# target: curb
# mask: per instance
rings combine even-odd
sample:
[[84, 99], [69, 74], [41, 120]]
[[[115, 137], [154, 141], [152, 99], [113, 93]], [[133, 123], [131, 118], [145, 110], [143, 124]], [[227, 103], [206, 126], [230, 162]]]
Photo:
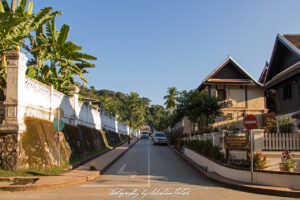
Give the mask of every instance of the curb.
[[222, 186], [229, 188], [258, 194], [271, 195], [273, 196], [288, 197], [300, 198], [300, 190], [299, 192], [295, 191], [287, 191], [278, 189], [274, 189], [256, 186], [257, 185], [248, 185], [241, 183], [229, 183], [229, 182], [218, 179], [217, 179], [210, 174], [208, 173], [197, 164], [193, 161], [175, 149], [175, 148], [168, 144], [169, 148], [186, 161], [196, 169], [202, 174], [209, 179]]
[[[98, 171], [94, 171], [92, 175], [88, 175], [84, 177], [78, 178], [76, 180], [65, 182], [57, 183], [53, 184], [35, 185], [24, 185], [6, 186], [0, 186], [0, 191], [8, 191], [12, 192], [25, 191], [30, 191], [44, 189], [55, 189], [70, 186], [78, 184], [80, 184], [93, 180], [97, 178], [101, 175], [114, 163], [122, 156], [132, 147], [140, 140], [138, 139], [127, 148], [129, 149], [127, 149], [119, 155], [111, 162], [106, 165], [101, 171], [97, 170]], [[125, 143], [125, 142], [119, 145], [119, 146]]]

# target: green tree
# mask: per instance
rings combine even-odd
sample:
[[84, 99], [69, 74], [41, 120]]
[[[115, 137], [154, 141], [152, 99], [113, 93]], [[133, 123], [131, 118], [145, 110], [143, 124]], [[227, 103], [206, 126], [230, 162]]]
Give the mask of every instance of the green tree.
[[138, 125], [134, 127], [140, 127], [147, 124], [151, 126], [152, 129], [159, 130], [165, 130], [168, 123], [167, 122], [170, 112], [162, 106], [158, 105], [150, 105], [150, 99], [144, 97], [140, 97], [137, 93], [130, 93], [128, 96], [121, 92], [116, 92], [104, 89], [100, 90], [96, 90], [92, 85], [89, 90], [86, 86], [80, 86], [80, 95], [98, 99], [99, 104], [101, 101], [102, 108], [108, 112], [111, 115], [115, 117], [118, 116], [119, 120], [126, 123], [130, 126], [131, 114], [130, 108], [133, 108], [134, 112], [133, 119], [133, 123]]
[[129, 125], [135, 129], [139, 129], [140, 128], [144, 125], [145, 121], [144, 120], [144, 116], [145, 108], [141, 99], [139, 96], [139, 94], [134, 92], [131, 92], [128, 96], [127, 106], [128, 108], [128, 114], [129, 122], [128, 120]]
[[189, 91], [183, 91], [178, 99], [179, 103], [177, 106], [177, 110], [173, 116], [173, 123], [180, 120], [185, 116], [187, 116], [190, 121], [197, 124], [201, 132], [207, 131], [208, 126], [214, 123], [217, 116], [218, 116], [222, 113], [221, 111], [221, 107], [218, 102], [218, 100], [216, 97], [207, 95], [207, 92], [201, 92], [198, 90], [191, 90]]
[[168, 123], [167, 121], [170, 114], [170, 112], [160, 105], [152, 105], [146, 108], [145, 116], [146, 122], [153, 130], [161, 131], [164, 131], [167, 127], [168, 129]]
[[85, 69], [88, 68], [95, 67], [95, 65], [88, 62], [88, 60], [96, 60], [97, 58], [87, 54], [79, 52], [82, 48], [81, 46], [77, 45], [71, 41], [67, 41], [70, 29], [69, 25], [64, 24], [59, 31], [56, 30], [55, 19], [53, 18], [47, 22], [45, 26], [46, 28], [46, 32], [45, 34], [44, 26], [40, 26], [36, 32], [36, 36], [30, 36], [30, 46], [28, 49], [34, 57], [27, 63], [29, 64], [27, 72], [27, 75], [47, 84], [52, 84], [55, 89], [65, 92], [68, 91], [68, 86], [72, 84], [80, 85], [76, 83], [73, 76], [78, 75], [84, 83], [88, 83], [87, 79], [82, 74], [89, 72]]
[[171, 110], [172, 112], [175, 108], [177, 103], [178, 98], [177, 100], [178, 93], [177, 89], [174, 87], [170, 87], [169, 89], [168, 87], [167, 93], [169, 93], [165, 96], [164, 96], [166, 108]]

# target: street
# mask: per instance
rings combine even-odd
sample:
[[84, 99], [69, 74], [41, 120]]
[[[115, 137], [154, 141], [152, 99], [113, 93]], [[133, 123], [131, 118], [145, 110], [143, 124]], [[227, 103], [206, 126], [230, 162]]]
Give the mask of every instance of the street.
[[158, 145], [154, 146], [149, 138], [140, 141], [136, 144], [109, 169], [99, 178], [85, 184], [62, 188], [58, 189], [20, 192], [0, 192], [0, 199], [7, 200], [17, 200], [37, 199], [48, 200], [52, 199], [63, 200], [91, 199], [95, 200], [110, 199], [198, 199], [228, 199], [232, 200], [239, 199], [293, 199], [290, 198], [270, 196], [244, 192], [221, 187], [212, 182], [203, 176], [196, 170], [170, 150], [168, 146]]

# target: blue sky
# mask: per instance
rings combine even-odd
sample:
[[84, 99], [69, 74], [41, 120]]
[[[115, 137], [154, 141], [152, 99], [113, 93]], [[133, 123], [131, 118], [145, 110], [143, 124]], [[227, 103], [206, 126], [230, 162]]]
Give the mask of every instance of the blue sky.
[[188, 90], [196, 88], [207, 75], [230, 55], [255, 78], [258, 79], [264, 65], [270, 58], [277, 33], [300, 33], [300, 14], [299, 10], [300, 0], [254, 0], [248, 1], [228, 0], [105, 0], [34, 0], [34, 10], [49, 6], [64, 13], [56, 19], [58, 30], [62, 24], [69, 24], [71, 28], [69, 39], [83, 46], [83, 51], [97, 57], [96, 68], [91, 70], [87, 77], [89, 81], [88, 86], [94, 86], [98, 89], [106, 89], [128, 93], [133, 90], [142, 96], [150, 98], [153, 104], [163, 104], [163, 98], [168, 87], [174, 86], [181, 90]]

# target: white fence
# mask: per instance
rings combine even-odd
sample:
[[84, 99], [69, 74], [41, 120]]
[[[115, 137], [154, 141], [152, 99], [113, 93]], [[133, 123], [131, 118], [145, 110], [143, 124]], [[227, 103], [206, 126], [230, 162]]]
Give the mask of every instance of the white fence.
[[[253, 129], [254, 139], [254, 151], [260, 152], [261, 151], [282, 151], [287, 150], [296, 151], [300, 151], [300, 134], [298, 133], [263, 133], [263, 130], [255, 129], [254, 131]], [[188, 140], [197, 140], [202, 141], [208, 139], [212, 141], [214, 146], [219, 146], [217, 147], [223, 148], [224, 143], [224, 139], [222, 138], [226, 135], [221, 133], [215, 132], [217, 133], [212, 133], [200, 135], [195, 135], [183, 138], [183, 140], [187, 141]], [[245, 134], [241, 133], [237, 133], [239, 134], [234, 134], [234, 136], [245, 136]]]
[[206, 140], [211, 140], [214, 146], [219, 146], [217, 147], [223, 148], [222, 137], [222, 133], [218, 132], [213, 132], [215, 133], [209, 133], [201, 135], [195, 135], [184, 138], [183, 139], [187, 141], [188, 140], [192, 140], [190, 141], [197, 140], [201, 141]]
[[265, 133], [264, 136], [264, 146], [263, 150], [272, 151], [280, 150], [280, 151], [284, 150], [288, 150], [299, 151], [300, 149], [300, 134], [296, 133]]

